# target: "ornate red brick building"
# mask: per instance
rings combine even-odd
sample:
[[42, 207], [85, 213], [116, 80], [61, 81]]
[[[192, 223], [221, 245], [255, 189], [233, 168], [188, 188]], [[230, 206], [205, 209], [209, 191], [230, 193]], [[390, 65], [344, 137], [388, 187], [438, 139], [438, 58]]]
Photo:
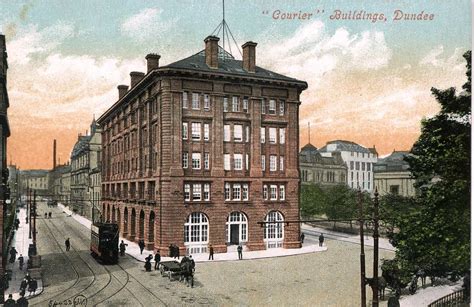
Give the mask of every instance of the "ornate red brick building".
[[160, 55], [147, 54], [147, 73], [131, 72], [131, 87], [118, 85], [119, 99], [97, 120], [102, 128], [102, 207], [104, 218], [119, 223], [122, 235], [132, 240], [144, 239], [147, 247], [167, 252], [169, 244], [177, 244], [183, 252], [195, 253], [206, 252], [210, 243], [216, 252], [226, 252], [227, 246], [242, 243], [251, 251], [274, 247], [299, 248], [299, 224], [271, 223], [262, 228], [257, 222], [268, 221], [297, 220], [299, 216], [299, 177], [298, 166], [300, 93], [307, 88], [307, 83], [272, 72], [256, 66], [256, 43], [248, 42], [243, 45], [243, 61], [237, 60], [218, 45], [219, 38], [210, 36], [205, 39], [205, 49], [194, 55], [163, 67], [159, 66]]

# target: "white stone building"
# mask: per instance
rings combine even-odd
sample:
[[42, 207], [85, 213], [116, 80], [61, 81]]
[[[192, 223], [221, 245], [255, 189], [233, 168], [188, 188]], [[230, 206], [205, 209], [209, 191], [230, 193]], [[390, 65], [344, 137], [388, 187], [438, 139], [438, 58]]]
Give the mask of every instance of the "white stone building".
[[341, 158], [345, 163], [347, 167], [347, 183], [349, 187], [356, 189], [359, 187], [368, 192], [372, 192], [374, 188], [373, 180], [373, 166], [377, 161], [378, 154], [375, 149], [375, 145], [373, 148], [367, 148], [350, 141], [340, 140], [336, 140], [325, 143], [327, 144], [319, 150], [319, 151], [323, 157], [330, 157], [335, 152], [340, 153]]

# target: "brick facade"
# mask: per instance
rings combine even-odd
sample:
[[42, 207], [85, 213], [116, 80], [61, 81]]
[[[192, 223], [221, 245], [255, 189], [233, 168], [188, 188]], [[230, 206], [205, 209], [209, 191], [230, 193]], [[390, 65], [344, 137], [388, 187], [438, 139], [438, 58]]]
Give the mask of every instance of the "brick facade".
[[[102, 140], [102, 207], [104, 219], [117, 221], [122, 235], [134, 241], [144, 239], [148, 249], [159, 249], [165, 254], [170, 244], [177, 244], [183, 252], [206, 252], [208, 244], [212, 244], [216, 252], [226, 252], [230, 241], [244, 243], [249, 250], [260, 250], [266, 248], [264, 237], [265, 228], [259, 225], [270, 212], [277, 211], [287, 220], [297, 220], [299, 216], [299, 185], [298, 156], [299, 140], [298, 115], [300, 93], [307, 87], [306, 83], [255, 67], [255, 50], [244, 52], [243, 61], [238, 61], [214, 44], [217, 38], [206, 38], [206, 51], [163, 67], [158, 67], [159, 56], [147, 56], [147, 61], [154, 60], [146, 75], [142, 77], [132, 76], [134, 85], [124, 94], [124, 86], [119, 86], [119, 100], [99, 118], [98, 122], [103, 129]], [[299, 248], [299, 224], [282, 224], [284, 238], [278, 242], [285, 248]], [[245, 226], [229, 223], [226, 233], [226, 224], [232, 212], [242, 212], [247, 222]], [[265, 143], [262, 143], [261, 127], [265, 128]], [[243, 48], [255, 48], [256, 43], [249, 43]], [[264, 185], [268, 190], [267, 199], [263, 198]], [[262, 169], [262, 155], [265, 155], [265, 170]], [[185, 229], [185, 224], [189, 219], [193, 224]], [[241, 67], [251, 67], [255, 71], [245, 70]], [[249, 54], [254, 58], [248, 59], [245, 54]], [[270, 160], [274, 169], [270, 172]], [[201, 242], [195, 243], [196, 235]]]

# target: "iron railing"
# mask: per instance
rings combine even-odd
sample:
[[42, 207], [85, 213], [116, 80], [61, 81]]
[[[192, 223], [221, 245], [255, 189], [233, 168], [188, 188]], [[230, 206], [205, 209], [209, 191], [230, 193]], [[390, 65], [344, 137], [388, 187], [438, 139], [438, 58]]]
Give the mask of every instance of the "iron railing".
[[455, 292], [449, 294], [429, 304], [428, 307], [440, 307], [465, 306], [469, 306], [469, 295], [465, 289], [462, 289]]

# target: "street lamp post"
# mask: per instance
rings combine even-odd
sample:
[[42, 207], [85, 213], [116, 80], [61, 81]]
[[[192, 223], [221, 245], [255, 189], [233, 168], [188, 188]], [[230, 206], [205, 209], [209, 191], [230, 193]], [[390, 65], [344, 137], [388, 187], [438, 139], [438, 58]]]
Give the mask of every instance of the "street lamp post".
[[374, 195], [374, 211], [373, 215], [374, 229], [373, 233], [374, 243], [374, 248], [373, 271], [373, 283], [372, 281], [373, 298], [372, 307], [379, 307], [378, 292], [378, 267], [379, 237], [378, 228], [379, 228], [378, 205], [378, 193], [376, 187]]
[[363, 213], [362, 194], [360, 188], [358, 190], [359, 216], [360, 234], [360, 242], [361, 248], [360, 255], [361, 277], [361, 307], [366, 307], [366, 284], [365, 267], [365, 263], [364, 240], [364, 226], [363, 228], [364, 222]]

